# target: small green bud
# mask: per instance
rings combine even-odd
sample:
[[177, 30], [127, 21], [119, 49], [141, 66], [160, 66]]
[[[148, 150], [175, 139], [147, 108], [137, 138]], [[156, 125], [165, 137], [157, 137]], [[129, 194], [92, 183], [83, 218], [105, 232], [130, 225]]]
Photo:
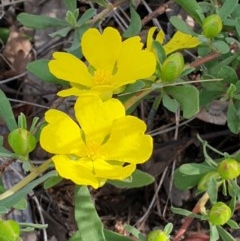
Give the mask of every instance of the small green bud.
[[230, 207], [225, 204], [226, 203], [220, 202], [218, 202], [214, 204], [210, 210], [209, 215], [209, 220], [212, 224], [213, 225], [223, 225], [231, 218], [232, 214]]
[[14, 152], [18, 155], [20, 155], [26, 157], [29, 153], [35, 149], [37, 141], [33, 134], [27, 130], [22, 128], [18, 128], [9, 133], [8, 138], [9, 145], [10, 145]]
[[182, 54], [180, 53], [173, 53], [175, 54], [171, 54], [163, 63], [161, 69], [161, 77], [162, 81], [167, 82], [171, 82], [177, 79], [181, 74], [184, 68], [184, 59]]
[[202, 191], [206, 191], [209, 184], [210, 179], [212, 178], [216, 180], [220, 178], [220, 176], [218, 172], [214, 171], [210, 172], [209, 172], [204, 175], [200, 180], [197, 187], [198, 189], [198, 190]]
[[231, 158], [226, 158], [228, 159], [225, 159], [218, 164], [217, 170], [222, 179], [227, 180], [231, 180], [238, 177], [240, 173], [239, 170], [239, 164], [236, 160]]
[[148, 234], [147, 239], [147, 241], [170, 241], [170, 240], [167, 234], [165, 233], [161, 230], [156, 230], [152, 231]]
[[221, 31], [223, 26], [221, 18], [216, 14], [214, 14], [207, 17], [203, 20], [203, 24], [202, 26], [204, 35], [209, 38], [212, 38], [217, 36]]

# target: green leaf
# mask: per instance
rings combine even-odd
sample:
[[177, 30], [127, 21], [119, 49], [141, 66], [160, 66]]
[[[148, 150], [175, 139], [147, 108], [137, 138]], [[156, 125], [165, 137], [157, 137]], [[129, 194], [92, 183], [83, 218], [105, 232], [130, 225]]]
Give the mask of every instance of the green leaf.
[[55, 171], [51, 171], [39, 178], [26, 185], [26, 186], [17, 192], [6, 198], [0, 200], [0, 206], [4, 206], [8, 208], [10, 208], [16, 204], [20, 199], [25, 197], [32, 189], [52, 176], [56, 176], [57, 174], [57, 172]]
[[237, 222], [234, 222], [236, 221], [229, 219], [231, 220], [228, 220], [227, 224], [233, 229], [239, 229], [240, 227]]
[[176, 16], [174, 16], [170, 18], [170, 21], [171, 23], [177, 30], [186, 34], [194, 36], [197, 35], [183, 20]]
[[135, 93], [142, 89], [145, 85], [146, 84], [142, 81], [139, 80], [135, 82], [135, 83], [127, 85], [123, 93], [121, 93], [121, 95], [133, 93]]
[[27, 66], [27, 70], [42, 80], [50, 83], [59, 84], [63, 86], [68, 86], [68, 82], [61, 80], [57, 78], [53, 75], [50, 72], [48, 66], [49, 60], [45, 59], [40, 59], [29, 63]]
[[10, 131], [17, 129], [17, 125], [12, 109], [11, 105], [8, 99], [2, 90], [0, 88], [0, 117], [3, 119], [9, 130]]
[[80, 231], [76, 231], [71, 237], [68, 241], [82, 241], [81, 235]]
[[146, 237], [137, 229], [134, 227], [130, 225], [124, 225], [124, 227], [125, 229], [139, 240], [142, 241], [146, 241]]
[[186, 84], [182, 86], [165, 87], [165, 91], [180, 103], [180, 106], [183, 112], [183, 117], [186, 118], [190, 118], [199, 112], [199, 92], [197, 88], [192, 85]]
[[201, 25], [204, 18], [204, 15], [202, 9], [199, 5], [197, 1], [195, 0], [188, 1], [184, 0], [175, 0], [176, 4], [177, 3], [191, 16]]
[[172, 233], [173, 228], [173, 224], [172, 223], [168, 223], [164, 228], [163, 232], [164, 230], [164, 234], [165, 233], [168, 235], [170, 235], [171, 231]]
[[230, 130], [232, 132], [236, 134], [239, 133], [240, 129], [240, 117], [237, 110], [232, 101], [230, 101], [228, 106], [227, 115], [227, 123]]
[[208, 181], [207, 192], [209, 196], [209, 200], [210, 198], [211, 203], [215, 203], [217, 202], [218, 192], [218, 183], [215, 178], [210, 178], [209, 183]]
[[58, 175], [56, 176], [51, 177], [44, 182], [44, 189], [48, 189], [60, 183], [63, 179], [63, 178]]
[[162, 64], [166, 58], [166, 54], [162, 44], [158, 41], [153, 41], [152, 45], [157, 56], [159, 62]]
[[178, 169], [176, 169], [174, 176], [174, 183], [177, 188], [181, 190], [184, 190], [189, 189], [197, 185], [201, 177], [205, 174], [211, 171], [214, 171], [214, 168], [209, 166], [209, 165], [204, 164], [192, 163], [182, 164]]
[[[104, 229], [104, 234], [106, 238], [106, 241], [133, 241], [133, 240], [125, 236], [123, 236], [115, 232], [108, 230]], [[81, 241], [79, 240], [68, 240], [71, 241]]]
[[216, 50], [220, 52], [221, 54], [225, 54], [230, 52], [230, 50], [229, 45], [225, 42], [221, 40], [217, 40], [213, 42], [212, 45], [213, 46], [214, 46]]
[[171, 207], [171, 211], [176, 214], [180, 214], [179, 215], [190, 217], [189, 216], [196, 218], [201, 218], [201, 216], [193, 213], [192, 212], [185, 209], [173, 207]]
[[210, 241], [217, 241], [219, 239], [219, 235], [218, 230], [216, 226], [210, 225]]
[[240, 17], [237, 17], [235, 20], [235, 27], [238, 38], [239, 40], [240, 36]]
[[98, 241], [106, 241], [103, 230], [103, 225], [98, 215], [93, 202], [91, 198], [91, 194], [86, 186], [77, 186], [76, 184], [75, 191], [75, 219], [77, 223], [78, 228], [81, 234], [81, 237], [82, 241], [87, 241], [91, 240]]
[[[16, 158], [16, 154], [11, 152], [4, 148], [5, 147], [0, 146], [0, 155], [1, 157], [5, 157]], [[1, 135], [0, 137], [1, 139]]]
[[36, 29], [42, 29], [54, 27], [67, 27], [68, 25], [68, 23], [64, 20], [59, 19], [46, 16], [29, 14], [30, 13], [21, 13], [17, 16], [17, 20], [26, 27]]
[[84, 12], [78, 21], [78, 25], [80, 25], [80, 26], [84, 24], [94, 16], [95, 16], [97, 11], [95, 10], [97, 9], [91, 8], [90, 8]]
[[229, 84], [231, 83], [235, 84], [238, 80], [238, 75], [237, 77], [236, 71], [235, 69], [229, 66], [222, 66], [219, 70], [218, 68], [217, 77], [218, 78], [219, 78], [223, 79], [222, 83], [229, 83]]
[[168, 94], [164, 93], [163, 96], [162, 102], [164, 107], [168, 109], [170, 111], [174, 113], [177, 111], [180, 106], [178, 102], [179, 101], [174, 100], [176, 99], [170, 98], [170, 96]]
[[77, 1], [75, 0], [65, 0], [63, 1], [67, 9], [67, 10], [73, 12], [76, 8], [77, 10]]
[[19, 200], [13, 207], [14, 209], [21, 210], [25, 210], [27, 207], [28, 203], [26, 199], [27, 198], [23, 198]]
[[146, 186], [154, 182], [154, 177], [149, 174], [139, 170], [135, 170], [131, 177], [121, 181], [115, 180], [108, 180], [108, 184], [109, 183], [114, 186], [120, 188], [136, 188]]
[[219, 226], [216, 227], [219, 234], [219, 235], [223, 241], [236, 241], [236, 239], [229, 234], [223, 227]]
[[77, 23], [77, 21], [76, 17], [73, 12], [69, 11], [67, 11], [65, 19], [69, 24], [72, 28], [75, 28]]
[[0, 216], [3, 214], [5, 214], [9, 212], [9, 209], [4, 206], [0, 206]]
[[56, 36], [62, 37], [66, 37], [69, 32], [72, 28], [70, 27], [67, 27], [63, 28], [54, 32], [49, 34], [49, 36], [53, 38], [54, 37], [58, 37]]
[[231, 4], [229, 4], [229, 1], [225, 1], [221, 7], [218, 11], [218, 15], [221, 17], [222, 21], [223, 21], [230, 16], [230, 15], [235, 9], [238, 4], [238, 0], [231, 0]]
[[141, 23], [141, 19], [139, 15], [136, 11], [132, 5], [130, 7], [131, 21], [127, 30], [124, 32], [123, 37], [128, 38], [133, 36], [139, 34], [139, 33], [141, 30], [142, 25]]

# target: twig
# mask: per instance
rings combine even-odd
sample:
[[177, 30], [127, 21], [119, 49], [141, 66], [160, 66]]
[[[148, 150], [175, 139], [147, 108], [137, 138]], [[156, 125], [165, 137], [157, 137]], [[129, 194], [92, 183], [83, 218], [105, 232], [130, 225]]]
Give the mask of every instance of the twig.
[[174, 3], [174, 2], [170, 0], [169, 2], [168, 0], [168, 2], [161, 5], [151, 13], [145, 17], [143, 18], [142, 22], [142, 26], [143, 26], [153, 19], [154, 18], [155, 18], [159, 15], [163, 14], [169, 6], [170, 5]]
[[[200, 198], [195, 206], [192, 211], [192, 213], [196, 214], [201, 212], [205, 207], [205, 205], [209, 198], [209, 196], [207, 192], [205, 192], [203, 196]], [[186, 231], [188, 227], [189, 227], [192, 222], [194, 218], [192, 217], [188, 217], [186, 218], [185, 218], [184, 222], [177, 234], [173, 240], [174, 241], [179, 241]]]

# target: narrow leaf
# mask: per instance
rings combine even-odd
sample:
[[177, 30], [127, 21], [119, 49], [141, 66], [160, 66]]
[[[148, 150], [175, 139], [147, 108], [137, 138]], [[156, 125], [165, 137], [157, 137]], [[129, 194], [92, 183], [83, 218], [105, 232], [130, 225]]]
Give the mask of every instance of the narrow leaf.
[[78, 25], [82, 25], [84, 24], [89, 20], [95, 15], [96, 15], [96, 11], [97, 13], [96, 9], [92, 8], [89, 8], [89, 9], [85, 11], [78, 21]]
[[33, 181], [17, 192], [10, 196], [4, 199], [0, 200], [0, 206], [4, 206], [9, 208], [13, 206], [22, 198], [23, 198], [35, 187], [46, 180], [50, 177], [57, 175], [57, 173], [56, 171], [52, 171]]
[[176, 16], [174, 16], [170, 18], [170, 21], [171, 23], [177, 30], [186, 34], [194, 36], [197, 35], [183, 20]]
[[139, 15], [136, 11], [133, 6], [130, 6], [131, 21], [128, 28], [123, 35], [123, 37], [127, 38], [136, 35], [140, 32], [142, 25], [141, 23], [141, 19]]
[[87, 187], [85, 186], [76, 186], [75, 189], [75, 217], [81, 236], [82, 241], [87, 241], [91, 240], [98, 241], [106, 241], [103, 230], [103, 225], [98, 215], [92, 200], [91, 195]]
[[125, 180], [120, 181], [116, 180], [110, 180], [107, 182], [114, 186], [120, 188], [136, 188], [146, 186], [154, 182], [154, 177], [149, 174], [139, 170], [135, 170], [131, 177], [132, 178], [128, 178]]
[[[133, 240], [129, 238], [121, 235], [115, 232], [108, 230], [104, 229], [104, 233], [107, 241], [131, 241]], [[74, 240], [68, 240], [71, 241], [76, 241]], [[80, 240], [75, 240], [78, 241], [82, 241]]]
[[35, 15], [27, 13], [21, 13], [17, 16], [17, 20], [26, 27], [36, 29], [43, 29], [53, 27], [67, 27], [68, 25], [68, 23], [64, 20], [59, 19], [46, 16]]
[[219, 226], [217, 226], [217, 230], [219, 234], [219, 235], [223, 241], [236, 241], [236, 239], [229, 234], [223, 227]]
[[2, 90], [0, 90], [0, 116], [4, 121], [10, 131], [17, 129], [17, 124], [13, 113], [12, 108], [9, 101], [6, 96]]

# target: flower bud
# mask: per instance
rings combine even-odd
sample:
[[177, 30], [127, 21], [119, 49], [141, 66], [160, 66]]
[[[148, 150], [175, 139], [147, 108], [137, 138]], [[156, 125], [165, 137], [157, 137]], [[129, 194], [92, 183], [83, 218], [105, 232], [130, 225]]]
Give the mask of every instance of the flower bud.
[[203, 20], [203, 24], [202, 26], [204, 35], [209, 38], [211, 38], [215, 37], [221, 32], [222, 28], [223, 27], [221, 17], [216, 14], [214, 14], [209, 16]]
[[225, 204], [226, 203], [220, 202], [216, 202], [212, 207], [209, 213], [209, 220], [212, 224], [213, 225], [223, 225], [231, 218], [232, 214], [230, 207]]
[[166, 82], [171, 82], [178, 78], [181, 74], [184, 68], [184, 59], [181, 53], [175, 53], [167, 57], [167, 58], [163, 63], [161, 69], [161, 79]]
[[170, 241], [170, 240], [167, 234], [165, 233], [161, 230], [156, 230], [152, 231], [148, 234], [147, 239], [147, 241]]
[[238, 177], [240, 173], [239, 170], [239, 164], [236, 160], [231, 158], [226, 158], [228, 159], [225, 159], [218, 164], [217, 170], [222, 179], [227, 180], [231, 180]]
[[210, 179], [212, 178], [216, 180], [220, 178], [220, 176], [218, 172], [214, 171], [210, 172], [209, 172], [204, 175], [200, 180], [197, 187], [198, 189], [198, 190], [202, 191], [206, 191], [209, 184]]
[[22, 128], [20, 128], [13, 130], [8, 136], [8, 142], [12, 149], [17, 155], [26, 156], [32, 151], [35, 149], [37, 141], [33, 134], [27, 130]]

